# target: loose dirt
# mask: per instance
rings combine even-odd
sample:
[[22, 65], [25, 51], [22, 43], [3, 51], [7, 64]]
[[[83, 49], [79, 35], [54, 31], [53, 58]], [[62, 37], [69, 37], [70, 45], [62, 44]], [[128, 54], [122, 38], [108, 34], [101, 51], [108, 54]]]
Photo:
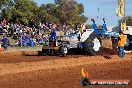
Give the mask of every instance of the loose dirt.
[[[68, 55], [67, 57], [55, 56], [43, 56], [39, 55], [39, 52], [33, 51], [27, 52], [23, 51], [11, 52], [5, 52], [0, 55], [0, 88], [83, 88], [80, 83], [81, 77], [82, 79], [81, 70], [82, 68], [89, 73], [89, 78], [92, 79], [127, 79], [131, 81], [132, 79], [132, 54], [126, 54], [126, 55], [123, 60], [116, 55], [116, 51], [111, 48], [111, 46], [110, 46], [105, 43], [104, 42], [104, 47], [102, 48], [102, 52], [100, 53], [96, 56], [74, 55]], [[87, 88], [132, 88], [132, 84], [131, 83], [127, 86], [90, 86]]]

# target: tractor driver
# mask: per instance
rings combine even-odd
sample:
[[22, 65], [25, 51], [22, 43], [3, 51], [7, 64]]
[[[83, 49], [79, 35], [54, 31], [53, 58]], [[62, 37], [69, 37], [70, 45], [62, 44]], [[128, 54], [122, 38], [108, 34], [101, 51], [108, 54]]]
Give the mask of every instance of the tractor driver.
[[52, 33], [51, 31], [50, 40], [50, 44], [54, 46], [56, 46], [56, 34], [55, 29]]

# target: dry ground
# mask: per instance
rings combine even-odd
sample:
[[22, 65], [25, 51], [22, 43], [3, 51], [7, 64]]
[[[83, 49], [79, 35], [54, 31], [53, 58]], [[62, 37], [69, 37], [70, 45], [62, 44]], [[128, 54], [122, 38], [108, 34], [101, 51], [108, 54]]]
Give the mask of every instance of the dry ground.
[[[14, 52], [7, 52], [0, 55], [0, 88], [83, 88], [80, 84], [81, 77], [82, 77], [81, 73], [81, 69], [84, 68], [89, 73], [90, 77], [90, 79], [128, 79], [132, 82], [132, 54], [127, 54], [124, 59], [121, 59], [117, 56], [115, 51], [110, 48], [112, 47], [106, 44], [108, 43], [106, 40], [105, 48], [103, 48], [101, 53], [100, 53], [96, 56], [73, 55], [68, 55], [67, 57], [55, 56], [37, 56], [38, 52], [24, 52], [20, 51]], [[132, 88], [132, 84], [131, 83], [127, 86], [95, 86], [85, 87], [88, 88]]]

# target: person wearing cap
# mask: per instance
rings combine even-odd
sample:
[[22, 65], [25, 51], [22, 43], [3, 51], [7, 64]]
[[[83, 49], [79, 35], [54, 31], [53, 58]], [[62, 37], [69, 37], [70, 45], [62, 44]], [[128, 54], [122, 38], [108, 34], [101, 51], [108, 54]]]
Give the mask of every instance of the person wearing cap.
[[123, 58], [125, 56], [124, 47], [124, 46], [126, 42], [126, 38], [122, 31], [119, 31], [118, 46], [118, 54], [120, 58]]

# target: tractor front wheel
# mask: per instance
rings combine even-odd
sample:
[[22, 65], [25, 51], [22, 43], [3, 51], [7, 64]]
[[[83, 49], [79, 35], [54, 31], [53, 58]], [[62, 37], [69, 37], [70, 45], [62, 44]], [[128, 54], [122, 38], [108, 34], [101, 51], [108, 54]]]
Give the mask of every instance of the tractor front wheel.
[[68, 54], [68, 50], [67, 46], [62, 45], [60, 49], [62, 55], [65, 56]]

